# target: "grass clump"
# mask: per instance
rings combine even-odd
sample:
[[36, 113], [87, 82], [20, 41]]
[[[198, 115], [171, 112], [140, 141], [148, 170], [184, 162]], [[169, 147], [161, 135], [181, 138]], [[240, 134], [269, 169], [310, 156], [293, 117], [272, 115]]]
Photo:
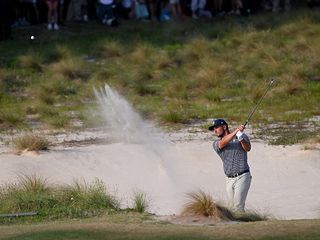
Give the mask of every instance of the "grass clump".
[[182, 215], [188, 215], [201, 216], [225, 220], [231, 220], [232, 216], [231, 212], [227, 209], [216, 203], [211, 196], [207, 194], [203, 191], [200, 190], [196, 191], [190, 192], [186, 194], [189, 201], [185, 204], [182, 213]]
[[[51, 185], [44, 179], [35, 175], [22, 175], [18, 177], [18, 182], [4, 185], [0, 187], [0, 198], [1, 202], [0, 209], [1, 214], [32, 212], [36, 212], [37, 216], [30, 217], [34, 220], [85, 217], [95, 216], [105, 212], [114, 211], [119, 209], [119, 203], [117, 199], [106, 191], [106, 187], [102, 181], [97, 180], [92, 183], [80, 182], [75, 181], [73, 185]], [[0, 220], [5, 223], [15, 221], [19, 221], [19, 219], [6, 219], [4, 218]]]
[[149, 207], [149, 200], [147, 198], [146, 194], [143, 192], [138, 190], [134, 192], [133, 201], [133, 210], [137, 212], [142, 213], [146, 212]]
[[36, 72], [42, 72], [43, 69], [42, 64], [43, 59], [42, 58], [38, 53], [34, 52], [27, 55], [23, 55], [19, 57], [19, 62], [21, 67], [29, 69]]
[[2, 214], [14, 213], [27, 212], [38, 212], [39, 208], [47, 207], [50, 203], [50, 193], [52, 192], [52, 188], [50, 188], [46, 180], [42, 178], [35, 175], [28, 176], [24, 175], [20, 175], [18, 178], [18, 183], [8, 184], [10, 185], [1, 186], [0, 190], [0, 195], [1, 203], [0, 210]]
[[113, 196], [107, 193], [106, 187], [102, 181], [97, 179], [93, 183], [89, 184], [85, 182], [74, 181], [73, 185], [63, 186], [58, 190], [60, 195], [59, 198], [63, 205], [61, 205], [57, 212], [62, 216], [75, 217], [85, 217], [98, 215], [107, 209], [111, 209], [115, 210], [119, 209], [120, 204], [117, 199]]
[[188, 202], [184, 206], [182, 212], [182, 216], [196, 216], [212, 218], [212, 219], [220, 221], [220, 220], [229, 221], [246, 221], [244, 222], [266, 220], [266, 217], [265, 217], [253, 212], [248, 212], [242, 213], [234, 212], [223, 206], [214, 201], [214, 199], [208, 194], [201, 190], [190, 192], [187, 193]]
[[28, 133], [15, 139], [13, 142], [14, 145], [16, 150], [21, 151], [25, 151], [25, 150], [29, 151], [33, 151], [48, 150], [50, 143], [46, 138], [37, 134], [32, 133]]
[[4, 110], [0, 110], [0, 129], [12, 128], [15, 127], [23, 125], [24, 119], [22, 113], [19, 111], [12, 112], [8, 109], [2, 109]]

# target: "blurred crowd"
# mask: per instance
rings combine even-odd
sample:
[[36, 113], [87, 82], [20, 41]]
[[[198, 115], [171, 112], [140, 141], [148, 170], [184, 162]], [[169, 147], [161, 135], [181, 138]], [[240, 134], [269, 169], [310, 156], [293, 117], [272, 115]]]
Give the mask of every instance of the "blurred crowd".
[[47, 30], [58, 31], [63, 24], [68, 21], [86, 22], [90, 20], [96, 20], [109, 26], [117, 26], [120, 20], [138, 19], [148, 21], [182, 21], [187, 18], [192, 18], [194, 19], [220, 17], [228, 15], [241, 15], [245, 16], [256, 13], [258, 11], [270, 11], [274, 13], [279, 13], [283, 11], [290, 11], [291, 5], [303, 3], [311, 8], [316, 8], [320, 6], [320, 0], [0, 0], [0, 40], [10, 39], [12, 28], [46, 23]]

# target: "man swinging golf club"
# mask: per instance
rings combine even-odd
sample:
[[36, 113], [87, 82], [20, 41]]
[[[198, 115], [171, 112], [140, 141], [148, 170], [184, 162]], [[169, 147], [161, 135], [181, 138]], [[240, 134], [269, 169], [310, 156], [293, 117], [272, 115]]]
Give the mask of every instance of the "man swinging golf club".
[[231, 206], [235, 211], [244, 212], [246, 198], [250, 187], [252, 178], [247, 160], [247, 154], [251, 149], [251, 145], [249, 137], [244, 132], [246, 126], [262, 101], [265, 96], [275, 82], [275, 78], [271, 80], [258, 102], [249, 114], [247, 119], [244, 125], [240, 125], [237, 129], [232, 132], [230, 132], [226, 121], [222, 119], [217, 119], [213, 121], [213, 125], [209, 127], [209, 130], [214, 132], [219, 139], [213, 142], [213, 147], [222, 160], [223, 164], [224, 172], [226, 176], [226, 186], [227, 194]]
[[226, 121], [222, 119], [217, 119], [213, 121], [213, 125], [209, 127], [209, 130], [214, 132], [219, 139], [213, 142], [213, 148], [221, 158], [223, 163], [224, 172], [226, 176], [226, 188], [230, 206], [234, 211], [240, 212], [244, 212], [246, 198], [251, 184], [251, 178], [250, 169], [247, 160], [247, 152], [249, 152], [251, 148], [251, 144], [248, 136], [244, 133], [245, 125], [240, 125], [237, 129], [232, 132], [229, 131], [228, 125]]

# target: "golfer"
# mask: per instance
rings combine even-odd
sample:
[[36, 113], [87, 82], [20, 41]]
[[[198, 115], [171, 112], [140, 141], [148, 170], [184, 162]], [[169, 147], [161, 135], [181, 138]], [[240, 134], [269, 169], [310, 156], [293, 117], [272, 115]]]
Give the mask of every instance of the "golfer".
[[249, 152], [251, 148], [249, 137], [243, 132], [245, 128], [243, 125], [239, 126], [237, 129], [230, 133], [227, 122], [222, 119], [217, 119], [213, 121], [213, 125], [209, 127], [209, 130], [214, 132], [214, 134], [220, 139], [213, 141], [213, 148], [222, 160], [223, 164], [224, 172], [226, 176], [226, 188], [230, 206], [234, 211], [240, 212], [244, 212], [246, 198], [250, 187], [251, 182], [251, 178], [250, 170], [249, 166], [247, 162], [247, 152]]

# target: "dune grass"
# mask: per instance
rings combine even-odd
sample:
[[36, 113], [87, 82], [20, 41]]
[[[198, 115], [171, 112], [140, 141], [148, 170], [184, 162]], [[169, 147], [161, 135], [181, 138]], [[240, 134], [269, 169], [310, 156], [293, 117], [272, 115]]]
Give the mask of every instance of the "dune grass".
[[16, 138], [16, 139], [13, 140], [13, 143], [16, 150], [20, 152], [25, 150], [29, 151], [33, 151], [48, 150], [50, 143], [45, 137], [36, 134], [30, 133], [28, 133], [24, 135]]
[[184, 206], [181, 215], [184, 216], [200, 216], [210, 218], [219, 221], [238, 221], [243, 222], [258, 221], [267, 220], [267, 217], [252, 211], [248, 211], [241, 213], [235, 212], [224, 206], [216, 202], [214, 198], [200, 189], [199, 190], [186, 193], [187, 201]]
[[34, 212], [38, 215], [30, 217], [8, 218], [0, 218], [1, 223], [33, 222], [58, 219], [71, 218], [82, 218], [95, 216], [115, 211], [119, 209], [119, 202], [114, 196], [107, 192], [106, 187], [102, 181], [98, 180], [91, 183], [76, 181], [70, 185], [57, 185], [51, 184], [45, 179], [36, 175], [26, 175], [22, 174], [18, 176], [18, 180], [16, 183], [6, 184], [2, 185], [0, 189], [0, 199], [1, 203], [0, 210], [0, 214], [13, 214], [27, 212]]
[[[92, 89], [107, 83], [124, 95], [146, 117], [163, 124], [177, 126], [196, 121], [206, 122], [210, 118], [223, 117], [233, 124], [243, 123], [250, 110], [258, 100], [269, 81], [274, 76], [279, 82], [270, 91], [252, 120], [253, 127], [257, 127], [261, 124], [274, 124], [289, 127], [305, 122], [311, 122], [314, 126], [312, 138], [319, 134], [319, 121], [311, 120], [320, 115], [319, 100], [320, 53], [318, 16], [316, 11], [300, 8], [291, 12], [275, 16], [269, 13], [262, 13], [246, 18], [236, 18], [230, 17], [208, 21], [198, 21], [188, 20], [180, 24], [172, 23], [162, 23], [155, 27], [151, 24], [140, 22], [125, 22], [116, 29], [106, 29], [94, 22], [83, 25], [73, 24], [56, 34], [50, 33], [37, 26], [29, 28], [39, 34], [34, 41], [26, 41], [24, 32], [16, 28], [13, 41], [0, 43], [1, 56], [0, 85], [0, 107], [9, 110], [0, 114], [0, 130], [6, 130], [8, 125], [13, 128], [22, 127], [31, 127], [24, 121], [28, 116], [31, 105], [34, 114], [39, 116], [37, 120], [41, 125], [68, 129], [72, 127], [71, 120], [68, 116], [70, 111], [77, 111], [79, 116], [84, 115], [88, 107], [95, 101]], [[273, 141], [273, 143], [291, 144], [304, 141], [306, 137], [293, 138], [294, 132], [284, 139], [293, 139], [293, 141]], [[14, 109], [20, 109], [19, 113], [13, 113]], [[67, 110], [63, 105], [70, 106]], [[83, 127], [88, 127], [84, 121]]]
[[140, 190], [135, 190], [133, 194], [133, 204], [132, 209], [137, 212], [142, 213], [146, 212], [148, 209], [150, 205], [150, 201], [147, 197], [146, 193]]

